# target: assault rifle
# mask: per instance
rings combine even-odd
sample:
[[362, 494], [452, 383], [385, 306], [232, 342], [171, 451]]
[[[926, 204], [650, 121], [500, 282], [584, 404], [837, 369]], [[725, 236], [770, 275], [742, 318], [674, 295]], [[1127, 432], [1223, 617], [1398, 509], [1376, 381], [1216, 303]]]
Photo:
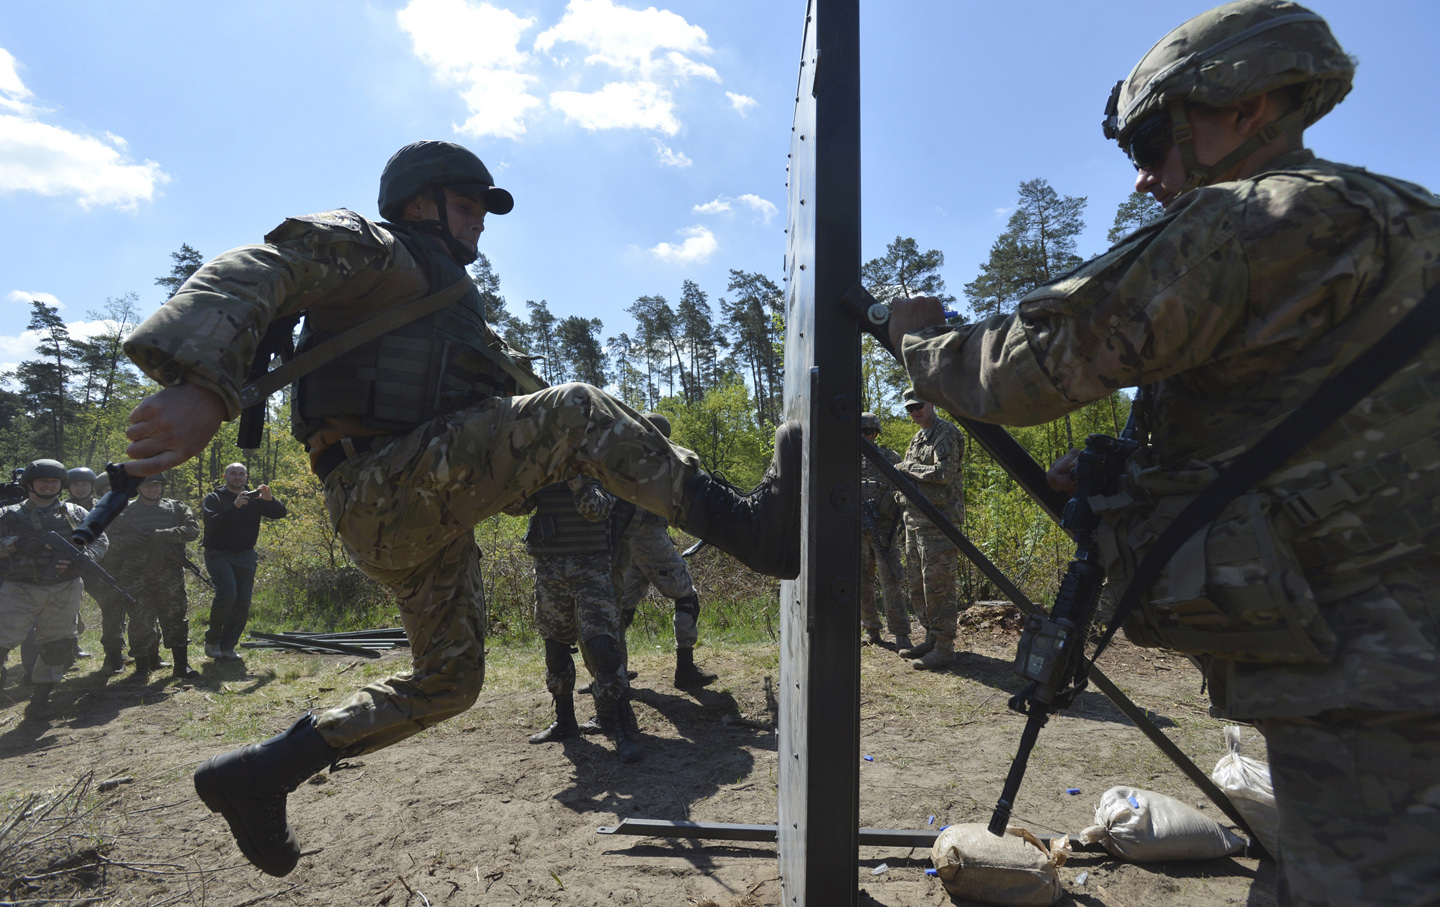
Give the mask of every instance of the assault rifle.
[[33, 550], [41, 549], [51, 552], [51, 557], [41, 575], [41, 580], [54, 580], [60, 577], [59, 563], [62, 559], [71, 561], [68, 569], [84, 580], [96, 580], [113, 590], [131, 607], [137, 604], [134, 598], [116, 582], [114, 578], [94, 561], [82, 548], [77, 547], [54, 530], [43, 532], [31, 532], [22, 537], [21, 546]]
[[20, 477], [23, 473], [23, 468], [17, 468], [12, 471], [10, 482], [0, 486], [0, 506], [7, 506], [22, 503], [28, 498], [28, 491], [19, 482]]
[[71, 541], [74, 545], [83, 547], [92, 544], [128, 505], [129, 501], [138, 494], [138, 490], [145, 477], [129, 475], [122, 464], [108, 463], [104, 469], [110, 480], [110, 491], [103, 496], [85, 518], [72, 532]]
[[1138, 446], [1133, 413], [1120, 439], [1098, 434], [1090, 435], [1075, 467], [1076, 491], [1062, 512], [1061, 525], [1073, 535], [1078, 547], [1062, 579], [1052, 613], [1027, 616], [1012, 670], [1030, 684], [1008, 701], [1009, 709], [1028, 717], [1016, 754], [987, 830], [997, 836], [1004, 835], [1032, 750], [1051, 713], [1069, 707], [1088, 684], [1088, 667], [1084, 649], [1106, 574], [1095, 536], [1100, 520], [1089, 504], [1092, 496], [1116, 493], [1125, 465]]

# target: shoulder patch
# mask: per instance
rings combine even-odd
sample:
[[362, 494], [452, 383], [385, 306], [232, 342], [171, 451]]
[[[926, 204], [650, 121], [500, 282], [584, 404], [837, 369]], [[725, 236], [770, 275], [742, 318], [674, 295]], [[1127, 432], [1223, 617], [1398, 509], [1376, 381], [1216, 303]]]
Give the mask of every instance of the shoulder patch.
[[265, 242], [275, 244], [307, 237], [333, 242], [355, 242], [381, 248], [388, 248], [390, 243], [388, 234], [377, 225], [352, 211], [344, 208], [288, 218], [264, 237]]

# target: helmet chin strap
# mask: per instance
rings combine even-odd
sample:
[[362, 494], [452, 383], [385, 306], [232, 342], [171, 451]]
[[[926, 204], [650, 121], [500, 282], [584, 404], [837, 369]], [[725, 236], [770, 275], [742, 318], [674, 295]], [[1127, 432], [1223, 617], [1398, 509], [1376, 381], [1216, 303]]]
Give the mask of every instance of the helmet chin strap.
[[433, 198], [436, 204], [438, 220], [441, 229], [436, 233], [445, 243], [452, 257], [461, 265], [467, 265], [475, 261], [478, 256], [478, 250], [472, 246], [467, 246], [458, 239], [451, 231], [448, 219], [448, 210], [444, 187], [436, 185], [432, 188]]
[[1244, 160], [1261, 147], [1278, 138], [1292, 125], [1303, 121], [1303, 105], [1297, 107], [1268, 124], [1216, 163], [1207, 166], [1198, 164], [1193, 143], [1193, 131], [1189, 123], [1184, 101], [1174, 98], [1169, 104], [1173, 139], [1178, 148], [1187, 181], [1177, 194], [1184, 194], [1210, 184], [1217, 176], [1225, 173]]

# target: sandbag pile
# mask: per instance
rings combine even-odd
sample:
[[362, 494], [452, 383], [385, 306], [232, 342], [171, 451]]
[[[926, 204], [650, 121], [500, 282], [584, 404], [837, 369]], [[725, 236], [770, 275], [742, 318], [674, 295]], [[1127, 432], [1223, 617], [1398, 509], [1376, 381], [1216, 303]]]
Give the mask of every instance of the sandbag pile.
[[1095, 824], [1083, 830], [1079, 837], [1087, 845], [1098, 841], [1113, 856], [1136, 862], [1212, 859], [1244, 851], [1245, 840], [1188, 805], [1165, 795], [1136, 788], [1117, 786], [1105, 792], [1095, 813]]
[[945, 889], [954, 896], [1004, 907], [1051, 907], [1064, 893], [1057, 871], [1070, 855], [1069, 837], [1061, 836], [1048, 847], [1027, 830], [1011, 826], [1004, 837], [992, 836], [984, 823], [953, 824], [941, 831], [932, 848], [932, 860]]
[[1274, 857], [1279, 854], [1278, 813], [1267, 763], [1241, 755], [1241, 727], [1233, 725], [1224, 727], [1228, 754], [1220, 759], [1210, 778], [1229, 798], [1269, 854]]

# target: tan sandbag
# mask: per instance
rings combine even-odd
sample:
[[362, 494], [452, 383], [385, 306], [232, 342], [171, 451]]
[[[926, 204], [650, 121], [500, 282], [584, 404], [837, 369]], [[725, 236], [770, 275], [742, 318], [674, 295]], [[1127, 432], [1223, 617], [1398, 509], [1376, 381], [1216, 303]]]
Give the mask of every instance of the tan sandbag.
[[990, 834], [984, 823], [956, 824], [941, 831], [932, 849], [932, 860], [940, 879], [950, 894], [970, 900], [1007, 907], [1049, 907], [1061, 898], [1063, 891], [1057, 870], [1070, 855], [1069, 839], [1062, 835], [1048, 848], [1027, 830], [1011, 826], [1003, 838]]
[[1241, 851], [1245, 846], [1245, 840], [1184, 803], [1162, 794], [1118, 785], [1105, 792], [1095, 814], [1096, 825], [1084, 829], [1078, 837], [1087, 844], [1099, 841], [1113, 856], [1136, 862], [1212, 859]]
[[1272, 787], [1268, 763], [1241, 754], [1241, 727], [1230, 725], [1224, 728], [1228, 754], [1220, 759], [1210, 778], [1229, 798], [1269, 854], [1273, 857], [1279, 854], [1278, 831], [1278, 812]]

